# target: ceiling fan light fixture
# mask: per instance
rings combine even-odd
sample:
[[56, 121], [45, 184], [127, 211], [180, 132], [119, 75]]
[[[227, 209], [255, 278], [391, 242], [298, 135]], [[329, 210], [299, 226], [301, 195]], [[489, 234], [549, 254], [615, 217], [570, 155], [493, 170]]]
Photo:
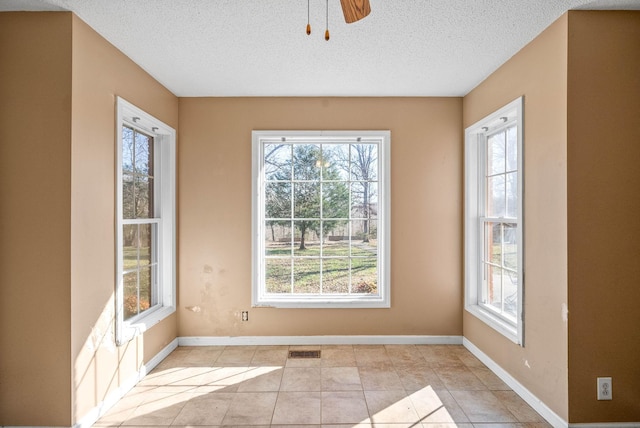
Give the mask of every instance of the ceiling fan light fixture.
[[[361, 20], [370, 14], [371, 10], [369, 0], [340, 0], [343, 13], [346, 23], [352, 23]], [[311, 35], [310, 14], [310, 0], [307, 0], [307, 19], [306, 34]], [[326, 0], [326, 19], [325, 40], [330, 41], [330, 34], [328, 26], [328, 20], [329, 16], [328, 7], [328, 0]]]

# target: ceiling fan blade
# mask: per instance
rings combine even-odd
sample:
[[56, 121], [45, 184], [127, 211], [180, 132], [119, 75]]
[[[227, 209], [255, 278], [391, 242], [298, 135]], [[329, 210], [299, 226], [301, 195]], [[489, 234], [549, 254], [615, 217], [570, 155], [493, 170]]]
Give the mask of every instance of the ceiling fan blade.
[[344, 16], [346, 23], [352, 23], [362, 19], [369, 15], [371, 11], [369, 0], [341, 0], [341, 4]]

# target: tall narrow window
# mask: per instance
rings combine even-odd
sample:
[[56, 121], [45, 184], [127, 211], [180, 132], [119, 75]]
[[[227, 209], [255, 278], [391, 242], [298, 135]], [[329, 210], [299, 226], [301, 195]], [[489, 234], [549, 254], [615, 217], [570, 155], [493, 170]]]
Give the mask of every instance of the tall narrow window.
[[523, 343], [522, 299], [523, 295], [522, 197], [523, 193], [522, 178], [522, 97], [470, 127], [466, 131], [465, 154], [465, 171], [466, 175], [465, 192], [466, 203], [465, 222], [465, 275], [466, 309], [517, 343]]
[[124, 303], [124, 320], [128, 320], [158, 305], [157, 244], [157, 226], [162, 219], [153, 215], [159, 210], [155, 210], [154, 161], [154, 138], [125, 124], [122, 128], [122, 201], [123, 215], [122, 224]]
[[117, 215], [116, 236], [117, 240], [116, 329], [117, 343], [124, 343], [136, 334], [145, 330], [175, 310], [175, 229], [174, 222], [175, 200], [175, 131], [171, 128], [134, 106], [119, 98], [117, 126]]
[[388, 132], [255, 132], [254, 136], [254, 280], [253, 299], [254, 305], [301, 307], [386, 307], [389, 303], [388, 265], [388, 179]]

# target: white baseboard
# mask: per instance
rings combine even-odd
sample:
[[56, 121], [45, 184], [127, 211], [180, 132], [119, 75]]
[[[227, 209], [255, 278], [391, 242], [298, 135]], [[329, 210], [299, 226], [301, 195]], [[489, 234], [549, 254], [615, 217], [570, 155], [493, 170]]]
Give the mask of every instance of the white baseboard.
[[482, 351], [466, 338], [463, 338], [463, 345], [503, 381], [549, 423], [555, 428], [569, 428], [568, 424], [563, 418], [558, 415], [526, 388]]
[[640, 428], [640, 422], [628, 422], [626, 423], [569, 423], [569, 428]]
[[555, 428], [640, 428], [640, 422], [600, 423], [569, 423], [554, 412], [545, 404], [483, 352], [467, 339], [463, 337], [463, 345], [521, 397], [525, 401]]
[[365, 345], [384, 344], [388, 345], [397, 344], [435, 344], [458, 345], [463, 343], [462, 336], [431, 336], [409, 335], [363, 335], [359, 336], [225, 336], [202, 336], [180, 337], [178, 339], [179, 346], [224, 346], [257, 345], [336, 345], [346, 344]]
[[178, 339], [174, 339], [157, 354], [146, 363], [141, 368], [135, 375], [126, 380], [115, 390], [108, 394], [106, 398], [83, 417], [72, 428], [89, 428], [112, 407], [128, 392], [154, 368], [174, 350], [178, 347]]

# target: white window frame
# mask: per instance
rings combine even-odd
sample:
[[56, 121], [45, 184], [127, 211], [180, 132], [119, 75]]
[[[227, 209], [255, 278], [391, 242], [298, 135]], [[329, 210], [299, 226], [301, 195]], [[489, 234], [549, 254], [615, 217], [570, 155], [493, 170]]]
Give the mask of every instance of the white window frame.
[[[523, 232], [524, 224], [523, 211], [524, 199], [523, 184], [524, 178], [523, 125], [523, 97], [520, 97], [469, 127], [465, 131], [465, 309], [516, 344], [524, 346], [524, 315], [523, 311], [524, 289], [524, 249]], [[482, 219], [486, 197], [486, 191], [484, 186], [486, 162], [486, 137], [512, 124], [517, 123], [517, 162], [518, 182], [517, 187], [518, 197], [516, 238], [518, 256], [517, 311], [515, 321], [491, 309], [490, 305], [482, 302], [484, 223]]]
[[[175, 205], [176, 151], [176, 133], [174, 129], [120, 97], [116, 98], [116, 223], [115, 227], [116, 243], [115, 329], [116, 343], [121, 346], [175, 312], [176, 304]], [[147, 310], [125, 321], [123, 306], [124, 295], [123, 272], [123, 220], [122, 189], [122, 129], [125, 125], [152, 136], [154, 140], [154, 182], [155, 214], [157, 229], [157, 303]]]
[[[390, 131], [252, 131], [252, 138], [252, 307], [301, 308], [390, 308], [390, 300]], [[264, 144], [282, 141], [283, 137], [287, 142], [301, 142], [313, 144], [327, 142], [361, 143], [374, 142], [378, 144], [378, 196], [379, 200], [378, 211], [378, 296], [364, 295], [278, 294], [266, 294], [264, 283], [265, 235], [263, 152]]]

